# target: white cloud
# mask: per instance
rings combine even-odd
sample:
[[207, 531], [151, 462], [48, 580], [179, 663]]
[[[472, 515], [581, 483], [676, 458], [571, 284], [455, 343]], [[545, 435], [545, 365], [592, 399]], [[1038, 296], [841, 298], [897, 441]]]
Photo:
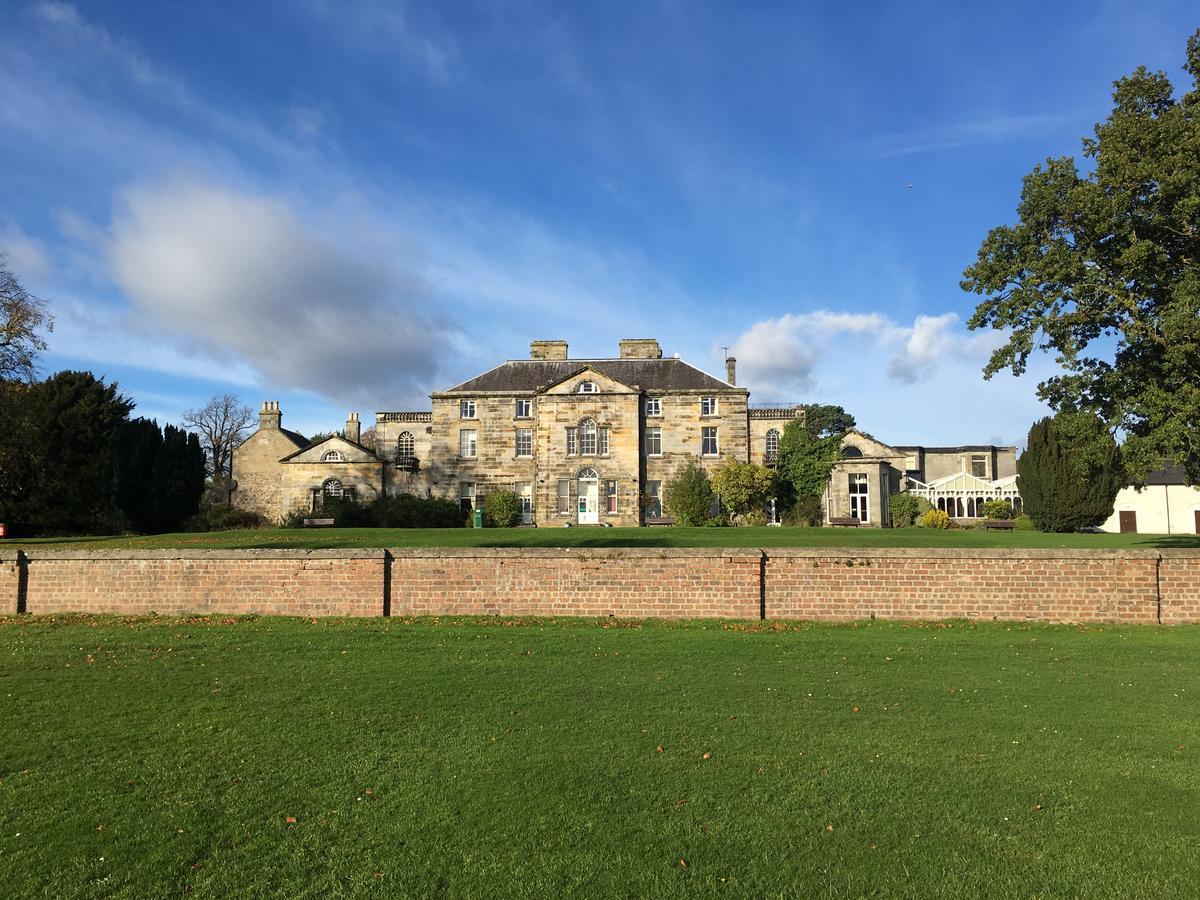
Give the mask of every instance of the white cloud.
[[1026, 115], [1000, 115], [989, 118], [966, 121], [936, 128], [882, 136], [873, 142], [872, 158], [881, 159], [954, 149], [961, 147], [1000, 142], [1045, 134], [1063, 126], [1074, 117], [1062, 114], [1030, 114]]
[[372, 252], [356, 253], [355, 244], [368, 239], [348, 232], [335, 240], [307, 224], [300, 213], [279, 199], [194, 180], [132, 187], [123, 193], [113, 222], [110, 259], [114, 280], [148, 321], [190, 341], [204, 353], [227, 357], [259, 370], [267, 382], [313, 390], [333, 399], [363, 401], [412, 396], [438, 372], [440, 350], [456, 336], [454, 327], [425, 313], [431, 297], [422, 280]]
[[50, 272], [50, 264], [45, 246], [41, 241], [29, 236], [14, 224], [9, 223], [0, 227], [0, 256], [4, 256], [8, 269], [29, 288], [28, 281], [42, 278]]

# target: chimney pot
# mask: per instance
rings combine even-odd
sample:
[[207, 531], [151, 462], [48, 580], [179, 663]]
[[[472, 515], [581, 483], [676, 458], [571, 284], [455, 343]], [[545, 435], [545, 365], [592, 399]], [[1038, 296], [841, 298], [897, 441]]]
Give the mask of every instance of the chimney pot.
[[619, 343], [620, 359], [662, 359], [662, 351], [657, 339], [621, 339]]
[[345, 433], [346, 439], [356, 443], [360, 443], [361, 433], [361, 428], [358, 414], [354, 412], [349, 413], [345, 428]]
[[260, 413], [260, 417], [259, 430], [279, 430], [281, 427], [281, 414], [278, 401], [264, 401]]
[[736, 385], [736, 363], [737, 361], [735, 357], [730, 356], [727, 357], [725, 362], [726, 366], [727, 383], [731, 385]]

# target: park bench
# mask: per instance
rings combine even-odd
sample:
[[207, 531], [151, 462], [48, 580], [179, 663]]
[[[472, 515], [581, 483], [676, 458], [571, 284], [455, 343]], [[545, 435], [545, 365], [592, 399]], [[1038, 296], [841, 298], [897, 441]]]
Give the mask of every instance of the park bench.
[[675, 524], [675, 520], [673, 517], [665, 516], [645, 516], [644, 520], [645, 526], [670, 526]]
[[303, 524], [305, 528], [332, 527], [336, 521], [332, 518], [304, 518]]
[[832, 526], [853, 527], [858, 527], [860, 524], [859, 520], [855, 517], [831, 517], [828, 523]]
[[987, 519], [982, 522], [984, 529], [988, 531], [993, 530], [1009, 531], [1015, 529], [1015, 522], [1011, 520], [1005, 520]]

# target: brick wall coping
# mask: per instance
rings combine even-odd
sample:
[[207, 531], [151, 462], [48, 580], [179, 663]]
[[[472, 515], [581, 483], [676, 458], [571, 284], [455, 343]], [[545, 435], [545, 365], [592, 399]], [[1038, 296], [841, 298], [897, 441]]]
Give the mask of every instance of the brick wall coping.
[[[397, 558], [423, 559], [436, 558], [459, 559], [487, 558], [504, 559], [586, 558], [605, 559], [630, 558], [660, 559], [715, 558], [824, 559], [836, 560], [857, 559], [1078, 559], [1200, 559], [1200, 549], [1056, 549], [1034, 548], [879, 548], [857, 547], [781, 547], [759, 548], [700, 547], [690, 548], [644, 547], [575, 547], [553, 548], [493, 547], [430, 547], [426, 548], [238, 549], [170, 549], [24, 550], [25, 557], [32, 562], [43, 560], [146, 560], [229, 559], [262, 560], [313, 559], [381, 559], [388, 555]], [[0, 563], [15, 563], [19, 551], [1, 548]]]
[[[25, 556], [31, 562], [58, 560], [214, 560], [228, 559], [249, 560], [361, 559], [383, 559], [387, 552], [382, 549], [364, 549], [346, 548], [324, 549], [148, 549], [74, 550], [25, 550]], [[15, 553], [0, 554], [0, 561], [15, 558]]]
[[483, 547], [471, 548], [467, 547], [443, 548], [430, 547], [426, 548], [390, 548], [387, 552], [397, 559], [428, 559], [432, 558], [465, 559], [489, 558], [504, 559], [559, 559], [568, 558], [597, 559], [625, 559], [630, 558], [661, 559], [728, 558], [761, 559], [763, 551], [757, 548], [723, 548], [705, 547], [687, 548], [645, 547], [573, 547], [553, 548]]

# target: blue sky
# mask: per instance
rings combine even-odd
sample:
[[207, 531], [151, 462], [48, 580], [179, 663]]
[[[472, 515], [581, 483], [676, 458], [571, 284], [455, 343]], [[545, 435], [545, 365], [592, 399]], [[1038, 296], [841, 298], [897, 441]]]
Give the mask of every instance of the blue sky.
[[1200, 21], [1189, 2], [784, 4], [780, 3], [346, 3], [321, 0], [250, 4], [0, 3], [0, 246], [24, 284], [50, 301], [58, 321], [43, 368], [84, 367], [117, 380], [143, 414], [170, 422], [217, 392], [234, 391], [255, 409], [262, 399], [280, 399], [288, 426], [310, 432], [339, 426], [348, 410], [428, 409], [428, 393], [527, 352], [531, 338], [568, 339], [572, 356], [612, 356], [619, 338], [650, 336], [705, 370], [722, 372], [723, 347], [732, 347], [753, 402], [823, 402], [844, 404], [863, 428], [892, 443], [1019, 442], [1040, 410], [1034, 387], [1054, 366], [1042, 359], [1022, 378], [981, 379], [982, 364], [998, 336], [964, 329], [976, 300], [957, 285], [989, 227], [1013, 221], [1021, 177], [1046, 156], [1079, 153], [1079, 138], [1108, 113], [1111, 81], [1143, 63], [1181, 81], [1185, 40]]

